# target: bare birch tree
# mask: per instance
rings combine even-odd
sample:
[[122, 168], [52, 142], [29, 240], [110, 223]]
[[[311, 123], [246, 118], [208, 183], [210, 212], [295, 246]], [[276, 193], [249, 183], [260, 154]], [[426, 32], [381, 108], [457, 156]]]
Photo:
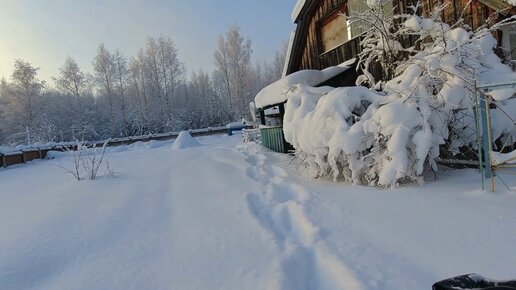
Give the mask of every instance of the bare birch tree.
[[[68, 95], [73, 99], [72, 104], [72, 109], [76, 117], [73, 121], [72, 131], [75, 138], [85, 139], [86, 137], [90, 137], [94, 138], [97, 133], [93, 125], [93, 105], [94, 101], [92, 95], [91, 88], [92, 90], [91, 81], [92, 77], [82, 71], [76, 61], [69, 56], [65, 61], [64, 65], [60, 69], [60, 76], [54, 79], [57, 89], [63, 93]], [[77, 129], [78, 136], [74, 134]]]
[[234, 26], [229, 29], [225, 35], [220, 36], [217, 49], [214, 54], [214, 60], [216, 69], [215, 72], [219, 81], [223, 83], [218, 86], [223, 88], [224, 97], [228, 99], [228, 103], [231, 109], [234, 119], [248, 116], [248, 103], [252, 100], [254, 96], [252, 88], [251, 41], [242, 37], [239, 26]]
[[[4, 129], [6, 134], [14, 137], [14, 141], [30, 142], [34, 140], [41, 125], [43, 116], [41, 95], [45, 84], [37, 78], [39, 68], [35, 67], [28, 62], [19, 59], [15, 60], [14, 70], [9, 83], [4, 79], [1, 84], [2, 97], [4, 105], [1, 113], [5, 123]], [[20, 134], [19, 138], [15, 137]]]

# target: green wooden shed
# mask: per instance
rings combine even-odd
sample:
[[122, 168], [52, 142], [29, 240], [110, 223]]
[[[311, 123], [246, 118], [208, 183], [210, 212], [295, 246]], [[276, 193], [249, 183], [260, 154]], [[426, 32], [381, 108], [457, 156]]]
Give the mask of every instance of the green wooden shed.
[[[285, 112], [285, 102], [280, 104], [272, 105], [259, 109], [260, 119], [260, 129], [261, 139], [262, 145], [276, 152], [285, 153], [292, 152], [294, 148], [285, 139], [283, 129], [282, 122]], [[270, 125], [270, 119], [276, 120], [276, 122]]]

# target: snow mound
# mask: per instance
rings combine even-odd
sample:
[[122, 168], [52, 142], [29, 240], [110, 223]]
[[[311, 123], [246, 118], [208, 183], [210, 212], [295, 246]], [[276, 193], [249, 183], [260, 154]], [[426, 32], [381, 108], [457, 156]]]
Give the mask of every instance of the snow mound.
[[52, 151], [48, 151], [46, 155], [46, 159], [54, 159], [60, 157], [66, 156], [67, 153], [59, 151], [51, 150]]
[[172, 149], [176, 150], [200, 146], [201, 145], [197, 140], [192, 137], [188, 131], [182, 131], [178, 136], [174, 142], [173, 146], [172, 144]]
[[290, 90], [297, 85], [316, 86], [342, 73], [350, 68], [355, 61], [354, 58], [337, 66], [330, 67], [320, 71], [318, 70], [305, 70], [299, 71], [287, 76], [264, 88], [256, 95], [255, 100], [256, 107], [260, 108], [285, 102], [288, 98]]

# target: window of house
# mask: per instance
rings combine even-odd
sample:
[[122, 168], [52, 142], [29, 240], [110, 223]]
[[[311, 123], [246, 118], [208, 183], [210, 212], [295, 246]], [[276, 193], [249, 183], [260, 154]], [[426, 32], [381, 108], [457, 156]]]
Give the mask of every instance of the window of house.
[[[508, 30], [504, 31], [506, 35], [505, 35], [503, 43], [503, 48], [507, 51], [508, 51], [510, 55], [512, 60], [516, 60], [516, 31], [507, 29]], [[511, 28], [515, 29], [515, 26]]]
[[516, 32], [512, 31], [510, 34], [509, 39], [509, 48], [508, 48], [511, 53], [512, 59], [512, 60], [516, 60]]
[[348, 41], [349, 39], [347, 21], [347, 9], [346, 5], [341, 5], [334, 11], [328, 16], [321, 21], [320, 28], [320, 35], [322, 46], [323, 51], [326, 52], [331, 50], [335, 48]]
[[[351, 16], [355, 13], [361, 13], [367, 11], [369, 8], [366, 1], [360, 0], [351, 0], [349, 1], [348, 2], [348, 6], [350, 14]], [[350, 33], [350, 38], [353, 38], [358, 36], [364, 32], [363, 28], [364, 24], [363, 23], [355, 22], [348, 22], [349, 29]]]
[[508, 52], [511, 57], [512, 60], [516, 60], [516, 31], [515, 27], [516, 25], [509, 25], [511, 26], [504, 27], [502, 30], [502, 46], [504, 50]]
[[[320, 37], [322, 44], [322, 49], [325, 53], [362, 34], [364, 30], [363, 23], [349, 21], [348, 16], [357, 13], [365, 12], [369, 8], [366, 1], [362, 0], [350, 0], [340, 6], [320, 22]], [[391, 15], [393, 7], [392, 0], [388, 0], [384, 2], [384, 7], [385, 15]]]

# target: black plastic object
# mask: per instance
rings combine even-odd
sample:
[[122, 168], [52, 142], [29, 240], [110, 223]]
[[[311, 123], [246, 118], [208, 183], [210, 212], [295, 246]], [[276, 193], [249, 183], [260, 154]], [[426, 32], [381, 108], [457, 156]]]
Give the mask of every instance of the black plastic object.
[[435, 283], [432, 288], [434, 290], [462, 290], [460, 289], [469, 290], [516, 290], [516, 280], [512, 281], [497, 281], [491, 280], [477, 274], [469, 274], [448, 279]]

